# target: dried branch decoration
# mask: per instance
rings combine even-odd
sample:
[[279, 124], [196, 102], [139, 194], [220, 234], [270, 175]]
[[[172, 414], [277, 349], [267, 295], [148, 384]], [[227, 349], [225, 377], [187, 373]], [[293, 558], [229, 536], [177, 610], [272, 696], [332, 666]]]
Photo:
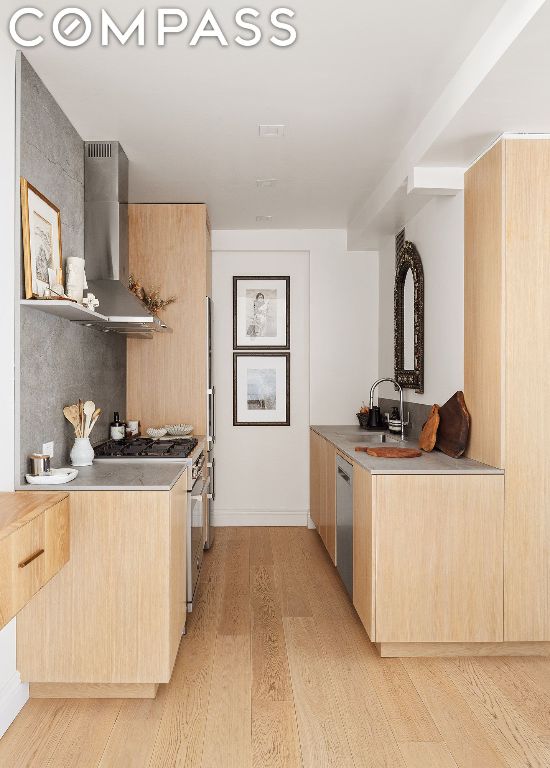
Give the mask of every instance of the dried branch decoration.
[[160, 289], [155, 287], [148, 291], [143, 287], [138, 277], [137, 279], [132, 273], [129, 278], [129, 289], [144, 305], [149, 311], [156, 315], [160, 311], [165, 309], [177, 300], [175, 296], [164, 299], [160, 297]]

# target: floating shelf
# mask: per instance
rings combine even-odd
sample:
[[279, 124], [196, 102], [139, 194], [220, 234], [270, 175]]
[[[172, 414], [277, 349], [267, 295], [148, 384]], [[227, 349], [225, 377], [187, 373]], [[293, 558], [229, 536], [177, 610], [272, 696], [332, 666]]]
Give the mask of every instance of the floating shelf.
[[20, 301], [21, 306], [27, 306], [67, 320], [78, 322], [95, 321], [108, 321], [109, 318], [95, 311], [89, 309], [80, 304], [68, 301], [58, 300], [50, 300], [31, 299]]

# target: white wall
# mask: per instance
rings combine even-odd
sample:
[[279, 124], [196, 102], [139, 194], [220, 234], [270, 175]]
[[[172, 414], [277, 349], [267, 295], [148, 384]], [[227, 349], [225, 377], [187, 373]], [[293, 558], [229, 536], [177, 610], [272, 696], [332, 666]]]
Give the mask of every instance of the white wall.
[[[217, 252], [213, 254], [214, 349], [213, 362], [213, 377], [216, 388], [216, 497], [214, 521], [217, 525], [224, 520], [229, 524], [252, 514], [268, 525], [275, 518], [282, 524], [306, 524], [308, 504], [308, 489], [302, 478], [307, 472], [309, 409], [309, 254], [305, 252]], [[289, 275], [291, 288], [291, 331], [290, 370], [291, 380], [290, 427], [233, 427], [233, 394], [233, 275]]]
[[[463, 388], [464, 380], [463, 354], [464, 348], [463, 319], [463, 285], [464, 244], [463, 227], [464, 208], [463, 193], [454, 196], [434, 197], [416, 216], [406, 223], [406, 239], [415, 243], [423, 261], [425, 287], [425, 391], [420, 395], [409, 389], [405, 390], [406, 401], [430, 404], [437, 403], [442, 404], [455, 392]], [[393, 376], [393, 295], [395, 271], [395, 244], [393, 238], [385, 238], [380, 253], [380, 332], [379, 365], [380, 375]], [[396, 394], [391, 384], [381, 385], [379, 395], [395, 399]]]
[[[217, 495], [214, 516], [214, 524], [304, 524], [309, 506], [309, 424], [356, 424], [355, 414], [378, 373], [378, 254], [373, 252], [347, 252], [345, 230], [219, 230], [212, 233], [213, 259], [213, 296], [215, 305], [214, 372], [217, 395], [217, 431], [216, 454]], [[292, 309], [291, 366], [293, 384], [290, 428], [232, 427], [232, 276], [252, 274], [291, 274]], [[294, 322], [304, 329], [294, 331]]]
[[[0, 39], [0, 92], [2, 96], [2, 109], [0, 113], [0, 221], [0, 248], [3, 255], [3, 285], [8, 289], [3, 291], [0, 306], [0, 327], [2, 331], [2, 353], [0, 369], [0, 401], [2, 405], [2, 439], [0, 443], [0, 491], [12, 491], [14, 474], [14, 351], [15, 347], [14, 338], [15, 264], [11, 254], [15, 254], [15, 233], [17, 224], [15, 216], [16, 185], [15, 168], [15, 50], [4, 34]], [[28, 698], [28, 686], [21, 684], [15, 662], [15, 619], [0, 632], [0, 737]]]

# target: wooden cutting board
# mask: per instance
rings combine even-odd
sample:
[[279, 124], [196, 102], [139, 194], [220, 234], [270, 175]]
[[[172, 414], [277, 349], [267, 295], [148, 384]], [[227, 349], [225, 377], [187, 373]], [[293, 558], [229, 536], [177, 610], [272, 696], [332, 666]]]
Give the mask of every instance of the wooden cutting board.
[[436, 403], [432, 407], [430, 415], [424, 424], [419, 439], [419, 447], [426, 452], [431, 452], [435, 447], [438, 429], [440, 421], [439, 407]]
[[355, 448], [355, 452], [364, 452], [371, 456], [383, 458], [416, 458], [422, 455], [420, 450], [410, 448], [388, 447], [365, 447], [361, 446]]
[[470, 424], [470, 415], [467, 409], [463, 392], [458, 390], [439, 410], [440, 421], [437, 433], [436, 446], [439, 450], [452, 457], [457, 458], [463, 455], [466, 449], [468, 439]]

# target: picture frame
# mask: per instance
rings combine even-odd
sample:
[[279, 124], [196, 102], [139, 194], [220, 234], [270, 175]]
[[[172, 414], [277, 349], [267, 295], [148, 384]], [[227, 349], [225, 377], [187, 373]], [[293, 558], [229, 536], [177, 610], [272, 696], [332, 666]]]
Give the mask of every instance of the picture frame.
[[290, 350], [290, 276], [233, 276], [233, 349], [238, 350]]
[[52, 272], [57, 283], [62, 283], [62, 253], [60, 209], [22, 176], [20, 182], [25, 293], [25, 298], [44, 298], [50, 286]]
[[290, 426], [290, 352], [258, 352], [234, 352], [233, 371], [233, 426]]

